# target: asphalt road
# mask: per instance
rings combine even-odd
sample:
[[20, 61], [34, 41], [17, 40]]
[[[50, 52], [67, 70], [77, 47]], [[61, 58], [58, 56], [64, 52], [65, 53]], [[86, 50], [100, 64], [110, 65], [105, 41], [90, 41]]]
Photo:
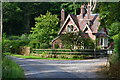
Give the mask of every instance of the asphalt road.
[[101, 66], [106, 65], [107, 59], [103, 58], [99, 59], [95, 59], [81, 60], [49, 60], [33, 59], [27, 59], [12, 57], [12, 59], [16, 61], [23, 69], [25, 72], [26, 79], [27, 78], [104, 78], [104, 76], [99, 72], [95, 72], [99, 70]]

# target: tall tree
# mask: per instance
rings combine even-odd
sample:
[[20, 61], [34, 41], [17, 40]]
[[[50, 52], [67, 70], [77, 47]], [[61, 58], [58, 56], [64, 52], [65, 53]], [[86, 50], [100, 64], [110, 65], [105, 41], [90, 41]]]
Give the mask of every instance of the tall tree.
[[7, 32], [6, 33], [11, 35], [12, 34], [18, 34], [16, 33], [20, 34], [18, 32], [22, 33], [22, 29], [21, 31], [23, 25], [22, 22], [22, 18], [23, 20], [22, 15], [19, 15], [23, 12], [22, 11], [18, 5], [18, 3], [3, 3], [3, 32]]
[[59, 29], [58, 24], [59, 18], [58, 20], [57, 15], [53, 15], [49, 12], [47, 12], [46, 15], [42, 15], [42, 13], [39, 17], [35, 18], [35, 27], [31, 29], [33, 30], [31, 32], [33, 33], [31, 35], [33, 39], [34, 39], [38, 40], [40, 45], [43, 45], [41, 44], [45, 43], [49, 45], [52, 39], [55, 38], [56, 34], [57, 36], [58, 27]]

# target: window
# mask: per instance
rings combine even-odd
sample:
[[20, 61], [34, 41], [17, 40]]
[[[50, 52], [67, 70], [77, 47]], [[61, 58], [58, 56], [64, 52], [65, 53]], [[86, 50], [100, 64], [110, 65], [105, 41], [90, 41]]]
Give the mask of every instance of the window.
[[67, 28], [67, 32], [69, 32], [74, 31], [73, 26], [74, 25], [68, 25]]
[[108, 38], [101, 38], [100, 43], [101, 46], [107, 47], [108, 45]]
[[103, 38], [101, 38], [101, 43], [99, 44], [103, 45]]

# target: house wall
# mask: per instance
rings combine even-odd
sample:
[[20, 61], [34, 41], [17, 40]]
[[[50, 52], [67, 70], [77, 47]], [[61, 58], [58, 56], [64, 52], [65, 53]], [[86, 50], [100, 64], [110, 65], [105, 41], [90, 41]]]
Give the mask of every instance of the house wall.
[[63, 34], [67, 32], [66, 29], [67, 31], [67, 26], [69, 25], [73, 25], [74, 26], [74, 30], [77, 31], [78, 31], [77, 28], [74, 23], [70, 20], [66, 23], [66, 24], [62, 31], [62, 35]]
[[55, 40], [52, 42], [52, 48], [55, 49], [55, 45], [58, 45], [59, 48], [63, 48], [63, 46], [61, 40], [59, 38]]
[[91, 31], [88, 29], [84, 32], [87, 33], [88, 33], [89, 37], [94, 40], [96, 39], [95, 35], [93, 35]]

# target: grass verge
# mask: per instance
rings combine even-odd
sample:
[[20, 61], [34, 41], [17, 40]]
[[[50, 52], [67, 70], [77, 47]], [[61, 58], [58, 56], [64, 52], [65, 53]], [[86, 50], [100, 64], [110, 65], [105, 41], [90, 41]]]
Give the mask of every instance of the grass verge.
[[13, 61], [9, 59], [5, 56], [3, 58], [2, 67], [3, 65], [2, 69], [3, 73], [2, 71], [2, 79], [5, 80], [10, 80], [14, 79], [19, 80], [24, 80], [25, 78], [23, 69], [17, 64]]
[[67, 59], [61, 58], [43, 58], [36, 56], [28, 56], [20, 55], [12, 54], [12, 56], [23, 58], [30, 59], [41, 59], [54, 60], [83, 60], [79, 58], [71, 58]]

